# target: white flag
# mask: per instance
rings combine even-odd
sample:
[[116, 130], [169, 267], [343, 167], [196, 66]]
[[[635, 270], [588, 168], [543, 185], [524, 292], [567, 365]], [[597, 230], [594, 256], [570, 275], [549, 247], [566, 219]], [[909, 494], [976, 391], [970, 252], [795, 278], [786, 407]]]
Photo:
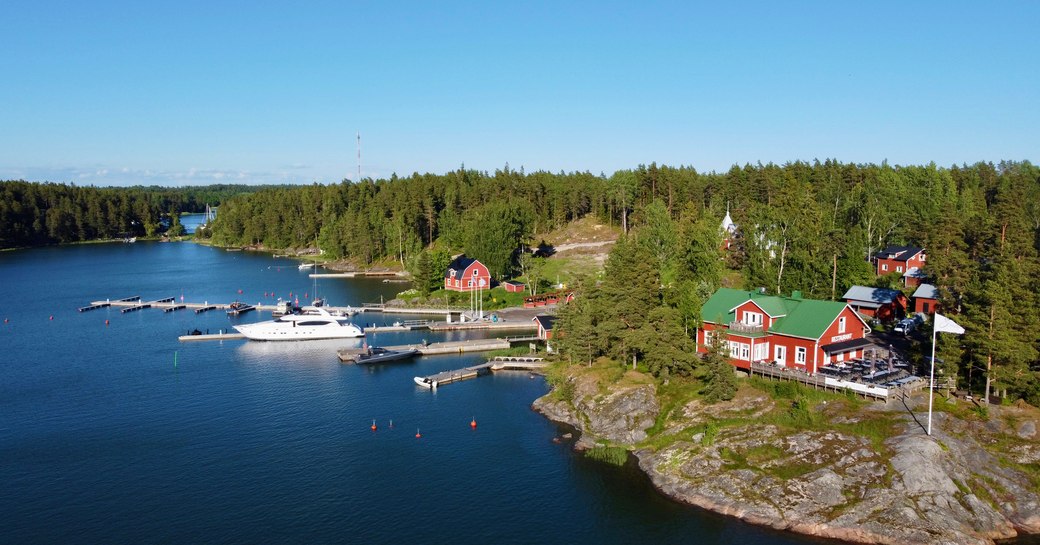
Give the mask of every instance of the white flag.
[[946, 332], [961, 335], [965, 333], [964, 328], [956, 323], [952, 320], [937, 313], [933, 316], [935, 320], [934, 327], [935, 332]]

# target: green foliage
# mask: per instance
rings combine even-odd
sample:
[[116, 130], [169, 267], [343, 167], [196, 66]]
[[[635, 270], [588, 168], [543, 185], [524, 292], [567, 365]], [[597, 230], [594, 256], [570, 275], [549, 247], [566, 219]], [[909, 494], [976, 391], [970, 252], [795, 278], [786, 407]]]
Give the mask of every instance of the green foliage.
[[710, 421], [705, 424], [701, 433], [703, 434], [700, 442], [702, 446], [711, 446], [717, 437], [720, 430], [718, 424], [713, 421]]
[[732, 399], [735, 395], [737, 390], [736, 378], [733, 366], [729, 363], [727, 343], [723, 335], [712, 335], [707, 352], [704, 357], [703, 364], [707, 369], [707, 373], [703, 393], [705, 400], [711, 403]]
[[584, 455], [588, 458], [618, 466], [623, 466], [627, 462], [629, 455], [628, 451], [622, 447], [612, 446], [605, 446], [597, 445], [585, 451]]

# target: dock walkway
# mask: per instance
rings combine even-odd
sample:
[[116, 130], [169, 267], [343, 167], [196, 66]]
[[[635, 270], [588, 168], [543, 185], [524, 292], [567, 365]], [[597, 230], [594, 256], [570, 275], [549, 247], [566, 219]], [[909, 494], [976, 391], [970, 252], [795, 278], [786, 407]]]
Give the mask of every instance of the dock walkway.
[[455, 370], [444, 371], [423, 377], [415, 377], [414, 381], [420, 386], [436, 390], [438, 386], [466, 380], [498, 371], [535, 371], [544, 369], [549, 363], [538, 357], [507, 357], [496, 357], [482, 364]]

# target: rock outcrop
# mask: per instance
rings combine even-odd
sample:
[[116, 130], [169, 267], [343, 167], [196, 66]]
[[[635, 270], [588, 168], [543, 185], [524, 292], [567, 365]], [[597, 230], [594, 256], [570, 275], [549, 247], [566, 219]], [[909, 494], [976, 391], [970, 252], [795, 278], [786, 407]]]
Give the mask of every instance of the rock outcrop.
[[[938, 413], [933, 437], [926, 436], [907, 411], [888, 410], [882, 416], [892, 422], [894, 433], [883, 439], [854, 434], [856, 420], [843, 415], [812, 431], [788, 432], [760, 417], [775, 408], [777, 403], [763, 393], [744, 391], [736, 400], [711, 406], [694, 401], [671, 412], [662, 432], [676, 439], [657, 449], [639, 447], [661, 410], [653, 384], [618, 385], [605, 392], [589, 376], [577, 376], [572, 399], [562, 400], [550, 394], [536, 401], [533, 407], [550, 419], [573, 426], [582, 433], [576, 449], [603, 443], [629, 446], [657, 488], [670, 497], [755, 524], [811, 535], [861, 543], [896, 544], [987, 544], [1024, 533], [1040, 533], [1040, 498], [1031, 478], [1000, 460], [1004, 455], [1020, 463], [1035, 463], [1040, 452], [1035, 443], [1020, 444], [1034, 429], [1024, 422], [1009, 426], [960, 421]], [[993, 441], [997, 432], [1016, 437], [1018, 446], [997, 456], [979, 441]], [[713, 429], [707, 423], [724, 417], [731, 424]], [[862, 419], [872, 418], [878, 409], [870, 407]], [[735, 419], [745, 419], [747, 424], [731, 425]]]

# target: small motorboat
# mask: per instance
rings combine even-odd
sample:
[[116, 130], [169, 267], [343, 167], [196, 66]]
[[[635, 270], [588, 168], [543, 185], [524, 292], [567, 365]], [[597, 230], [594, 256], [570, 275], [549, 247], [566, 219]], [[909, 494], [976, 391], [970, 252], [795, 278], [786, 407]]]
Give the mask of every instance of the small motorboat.
[[418, 349], [390, 350], [379, 347], [370, 347], [360, 350], [344, 350], [339, 352], [339, 359], [345, 363], [367, 364], [382, 363], [407, 359], [412, 357], [419, 353]]
[[302, 271], [303, 270], [312, 269], [315, 265], [315, 263], [303, 263], [298, 266], [298, 269]]
[[227, 314], [230, 316], [237, 316], [246, 312], [253, 310], [255, 310], [255, 306], [245, 303], [237, 301], [231, 303], [228, 307]]
[[416, 384], [424, 388], [431, 389], [435, 385], [425, 377], [413, 377]]

